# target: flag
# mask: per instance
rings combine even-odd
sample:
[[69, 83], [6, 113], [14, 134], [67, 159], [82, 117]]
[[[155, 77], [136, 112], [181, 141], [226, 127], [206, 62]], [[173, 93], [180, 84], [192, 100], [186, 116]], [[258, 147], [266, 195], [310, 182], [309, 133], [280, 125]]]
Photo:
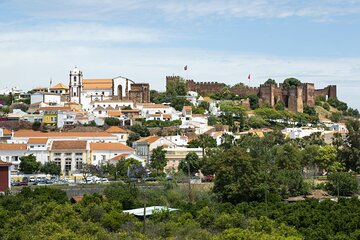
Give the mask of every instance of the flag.
[[188, 66], [186, 64], [184, 67], [185, 72], [186, 71], [187, 71]]
[[248, 77], [249, 81], [251, 77], [249, 73]]

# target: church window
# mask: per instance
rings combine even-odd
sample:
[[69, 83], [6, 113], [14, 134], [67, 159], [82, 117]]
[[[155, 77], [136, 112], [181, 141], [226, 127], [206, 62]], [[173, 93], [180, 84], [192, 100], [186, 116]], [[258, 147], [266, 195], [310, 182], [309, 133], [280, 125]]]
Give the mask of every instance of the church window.
[[74, 96], [76, 96], [76, 92], [74, 92]]
[[105, 92], [102, 92], [102, 95], [105, 95]]

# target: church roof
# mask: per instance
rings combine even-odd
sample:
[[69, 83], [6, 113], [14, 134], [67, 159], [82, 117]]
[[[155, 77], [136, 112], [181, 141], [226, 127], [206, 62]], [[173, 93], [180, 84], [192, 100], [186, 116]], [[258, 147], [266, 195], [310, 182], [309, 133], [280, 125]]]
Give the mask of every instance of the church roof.
[[113, 87], [113, 80], [111, 79], [83, 79], [83, 89], [87, 90], [88, 89], [112, 89]]
[[68, 89], [68, 86], [65, 85], [61, 83], [58, 84], [50, 88], [51, 90], [56, 89]]

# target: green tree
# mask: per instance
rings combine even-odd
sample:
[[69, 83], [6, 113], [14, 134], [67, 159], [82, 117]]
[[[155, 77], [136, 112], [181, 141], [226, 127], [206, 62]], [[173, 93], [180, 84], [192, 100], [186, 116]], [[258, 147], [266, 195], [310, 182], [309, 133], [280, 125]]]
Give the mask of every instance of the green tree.
[[199, 147], [203, 148], [202, 149], [202, 156], [205, 157], [206, 155], [206, 149], [209, 148], [216, 147], [216, 140], [214, 138], [207, 134], [202, 134], [198, 136]]
[[183, 78], [179, 77], [176, 79], [175, 79], [172, 81], [167, 82], [166, 87], [166, 91], [167, 95], [174, 96], [185, 96], [187, 92], [186, 83], [186, 82]]
[[60, 165], [59, 167], [56, 163], [52, 162], [47, 162], [42, 166], [41, 167], [41, 172], [52, 175], [56, 175], [59, 176], [61, 171]]
[[301, 85], [301, 81], [295, 78], [288, 78], [284, 80], [283, 85], [285, 87], [295, 86], [299, 86]]
[[340, 112], [332, 112], [330, 118], [330, 120], [337, 123], [338, 121], [339, 123], [342, 118], [342, 113]]
[[235, 137], [232, 135], [225, 133], [221, 136], [221, 143], [220, 147], [224, 149], [228, 149], [232, 147], [234, 144]]
[[255, 94], [251, 94], [246, 97], [249, 98], [250, 104], [250, 108], [254, 110], [255, 109], [259, 108], [259, 97]]
[[285, 110], [285, 103], [281, 100], [280, 100], [276, 103], [275, 108], [275, 109], [279, 111], [284, 110]]
[[35, 121], [32, 125], [32, 129], [35, 131], [39, 131], [41, 127], [41, 123], [37, 121]]
[[339, 155], [342, 161], [345, 165], [346, 170], [351, 170], [358, 173], [360, 172], [360, 122], [356, 120], [350, 120], [346, 125], [349, 132], [348, 133], [345, 138], [343, 146], [339, 149]]
[[194, 152], [190, 152], [186, 155], [185, 159], [180, 161], [179, 165], [179, 169], [181, 169], [186, 175], [188, 172], [188, 170], [190, 170], [190, 174], [193, 175], [199, 171], [200, 167], [200, 161], [198, 155]]
[[134, 207], [135, 205], [136, 199], [138, 192], [137, 188], [135, 188], [130, 185], [129, 185], [119, 182], [115, 183], [112, 183], [104, 189], [104, 193], [107, 198], [111, 201], [117, 201], [121, 203], [124, 210], [125, 209], [130, 209]]
[[108, 117], [106, 118], [105, 119], [105, 123], [110, 126], [118, 126], [120, 124], [120, 120], [118, 118], [112, 117]]
[[32, 154], [29, 155], [20, 157], [20, 171], [26, 174], [29, 174], [37, 172], [40, 170], [41, 163], [36, 161], [36, 157]]
[[176, 95], [174, 96], [173, 96], [171, 100], [171, 104], [170, 105], [178, 111], [182, 111], [183, 107], [186, 106], [191, 105], [191, 104], [188, 100], [187, 101], [185, 97], [181, 97], [181, 96]]
[[339, 196], [350, 196], [358, 192], [359, 187], [358, 186], [358, 182], [355, 174], [343, 172], [338, 172], [336, 173], [332, 173], [328, 175], [328, 181], [326, 185], [326, 189], [332, 194], [335, 195], [339, 194]]
[[150, 135], [150, 133], [147, 127], [139, 124], [135, 124], [129, 129], [133, 132], [136, 133], [141, 137], [146, 137]]
[[127, 142], [126, 142], [128, 146], [132, 147], [132, 143], [135, 141], [139, 140], [140, 138], [140, 134], [132, 132], [131, 132], [128, 137], [128, 138]]
[[311, 107], [307, 105], [305, 105], [303, 111], [304, 113], [309, 115], [312, 116], [317, 116], [317, 114], [314, 107]]
[[263, 83], [266, 84], [276, 84], [276, 81], [274, 79], [270, 79], [270, 77], [268, 80]]
[[217, 124], [218, 120], [219, 119], [215, 116], [211, 115], [208, 117], [208, 124], [209, 126], [213, 126]]
[[336, 148], [330, 145], [326, 145], [318, 149], [316, 159], [315, 157], [315, 162], [319, 169], [324, 170], [327, 172], [336, 172], [342, 169], [342, 164], [338, 161], [337, 160], [337, 152]]
[[166, 150], [161, 146], [158, 147], [152, 150], [151, 158], [150, 167], [156, 170], [157, 175], [159, 175], [163, 170], [167, 163], [166, 156]]
[[329, 104], [325, 102], [325, 103], [322, 104], [322, 106], [325, 110], [330, 111], [330, 105]]

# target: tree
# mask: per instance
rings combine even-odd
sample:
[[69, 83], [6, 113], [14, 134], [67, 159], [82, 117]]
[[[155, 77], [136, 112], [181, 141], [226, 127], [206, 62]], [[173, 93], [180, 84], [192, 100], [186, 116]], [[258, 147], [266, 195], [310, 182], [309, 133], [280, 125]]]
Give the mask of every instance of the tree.
[[346, 125], [349, 132], [348, 133], [345, 138], [343, 146], [339, 149], [339, 155], [342, 161], [345, 165], [346, 170], [351, 170], [358, 173], [360, 172], [360, 122], [356, 120], [350, 120]]
[[135, 124], [129, 129], [133, 132], [136, 133], [142, 137], [146, 137], [150, 135], [150, 133], [147, 127], [139, 124]]
[[182, 111], [183, 107], [188, 105], [192, 105], [191, 104], [185, 97], [178, 96], [176, 95], [174, 96], [173, 96], [171, 100], [171, 104], [170, 105], [178, 111]]
[[249, 98], [250, 104], [250, 108], [254, 110], [255, 109], [259, 108], [259, 97], [255, 94], [251, 94], [246, 97]]
[[208, 117], [208, 124], [209, 126], [213, 126], [217, 124], [218, 118], [215, 116], [212, 115]]
[[270, 77], [267, 81], [266, 80], [264, 84], [276, 84], [276, 81], [274, 79], [270, 79]]
[[132, 143], [135, 141], [139, 140], [140, 138], [140, 134], [132, 132], [133, 133], [130, 133], [128, 137], [127, 144], [128, 146], [132, 147]]
[[347, 104], [339, 100], [335, 97], [330, 97], [332, 98], [329, 98], [327, 102], [332, 106], [335, 108], [336, 108], [341, 111], [346, 111], [348, 107]]
[[206, 153], [206, 148], [210, 148], [215, 147], [217, 146], [216, 141], [214, 138], [209, 135], [205, 134], [200, 134], [202, 135], [199, 135], [198, 139], [197, 139], [199, 143], [199, 147], [203, 148], [202, 149], [202, 156], [205, 157]]
[[125, 209], [129, 209], [133, 207], [134, 207], [136, 199], [138, 192], [137, 188], [135, 188], [120, 182], [116, 183], [112, 183], [104, 189], [104, 193], [107, 198], [107, 199], [117, 201], [121, 203], [124, 210]]
[[359, 188], [357, 179], [355, 174], [343, 172], [338, 172], [336, 173], [332, 173], [328, 175], [328, 181], [326, 185], [326, 189], [332, 194], [335, 195], [339, 194], [339, 196], [350, 196], [356, 193], [357, 193]]
[[152, 153], [151, 158], [150, 167], [156, 170], [157, 175], [162, 172], [167, 163], [166, 158], [166, 150], [164, 150], [162, 146], [160, 146], [152, 150]]
[[186, 82], [183, 78], [179, 77], [176, 79], [171, 80], [173, 81], [168, 81], [166, 85], [166, 94], [172, 96], [185, 96], [187, 92], [186, 83]]
[[336, 122], [340, 122], [340, 121], [342, 117], [342, 113], [340, 112], [332, 112], [330, 118], [331, 121]]
[[311, 116], [315, 116], [317, 115], [314, 107], [311, 107], [307, 105], [305, 105], [304, 108], [303, 112], [306, 114], [310, 115]]
[[190, 170], [190, 174], [193, 175], [199, 171], [200, 167], [200, 163], [198, 155], [194, 152], [190, 152], [186, 155], [185, 159], [180, 161], [179, 166], [178, 168], [182, 170], [185, 173], [187, 173], [189, 169]]
[[226, 133], [224, 133], [221, 137], [221, 143], [220, 147], [224, 149], [228, 149], [232, 147], [230, 146], [233, 146], [235, 138], [234, 136]]
[[61, 170], [60, 165], [59, 167], [56, 163], [52, 162], [47, 162], [41, 167], [41, 171], [47, 174], [54, 175], [58, 175], [56, 176], [60, 175]]
[[301, 84], [300, 80], [299, 80], [295, 78], [288, 78], [284, 80], [283, 85], [285, 87], [296, 86], [300, 86]]
[[37, 121], [35, 121], [32, 125], [32, 129], [35, 131], [39, 131], [41, 127], [41, 123]]
[[279, 111], [284, 110], [285, 110], [285, 103], [281, 100], [280, 100], [276, 103], [275, 108], [275, 109]]
[[325, 103], [322, 104], [322, 106], [325, 110], [330, 111], [330, 105], [329, 104], [325, 102]]
[[31, 174], [39, 171], [40, 169], [41, 163], [36, 161], [36, 157], [32, 154], [29, 155], [20, 157], [20, 171], [26, 174]]
[[112, 117], [108, 117], [106, 118], [105, 119], [105, 123], [110, 126], [118, 126], [120, 124], [120, 120], [118, 118]]
[[315, 162], [318, 167], [322, 170], [324, 170], [327, 172], [336, 172], [342, 169], [342, 164], [338, 161], [337, 160], [337, 152], [336, 148], [330, 145], [326, 145], [320, 148], [319, 148], [317, 152], [317, 156], [315, 158]]

